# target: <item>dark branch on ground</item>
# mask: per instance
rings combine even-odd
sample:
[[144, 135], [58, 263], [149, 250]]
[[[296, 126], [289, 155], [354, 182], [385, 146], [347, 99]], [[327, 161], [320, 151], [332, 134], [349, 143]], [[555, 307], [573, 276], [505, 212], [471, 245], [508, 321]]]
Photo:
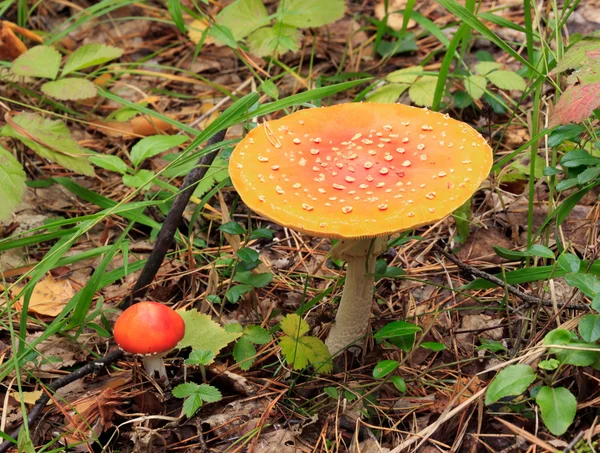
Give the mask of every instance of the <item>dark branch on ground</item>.
[[[463, 262], [456, 257], [450, 254], [434, 243], [433, 248], [457, 266], [460, 270], [469, 274], [472, 276], [482, 278], [491, 282], [505, 289], [510, 293], [516, 296], [525, 303], [520, 307], [525, 308], [531, 306], [543, 306], [554, 307], [555, 304], [550, 300], [537, 297], [526, 293], [511, 285], [497, 277]], [[582, 304], [575, 304], [566, 303], [557, 305], [559, 309], [589, 310], [589, 306]]]
[[[97, 372], [123, 357], [124, 353], [120, 350], [116, 350], [101, 358], [93, 360], [77, 370], [54, 381], [45, 387], [45, 391], [42, 395], [35, 403], [27, 417], [28, 426], [31, 427], [38, 418], [42, 414], [43, 410], [50, 399], [50, 393], [55, 392], [59, 389], [91, 373]], [[0, 453], [5, 453], [10, 448], [16, 445], [9, 441], [4, 441], [0, 446]], [[22, 426], [9, 435], [17, 439]]]
[[[198, 160], [197, 164], [194, 168], [185, 178], [180, 191], [176, 197], [170, 209], [158, 235], [152, 251], [130, 295], [122, 301], [121, 308], [127, 308], [144, 296], [149, 286], [154, 279], [174, 239], [176, 231], [181, 223], [184, 211], [189, 202], [198, 182], [203, 178], [218, 153], [216, 150], [215, 151], [204, 155]], [[206, 142], [206, 146], [210, 146], [223, 140], [227, 130], [223, 130], [215, 134]]]

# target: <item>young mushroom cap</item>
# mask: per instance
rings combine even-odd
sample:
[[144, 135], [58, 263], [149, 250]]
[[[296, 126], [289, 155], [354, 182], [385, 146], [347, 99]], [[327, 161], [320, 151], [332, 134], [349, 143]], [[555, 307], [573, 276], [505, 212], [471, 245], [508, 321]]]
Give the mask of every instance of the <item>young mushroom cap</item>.
[[306, 109], [257, 126], [237, 145], [230, 159], [229, 169], [233, 185], [249, 208], [281, 225], [316, 236], [353, 239], [383, 236], [432, 223], [448, 215], [468, 200], [487, 176], [492, 164], [492, 151], [482, 136], [470, 126], [440, 113], [399, 104], [350, 103], [320, 108]]
[[181, 316], [174, 310], [160, 303], [148, 301], [137, 303], [125, 310], [117, 320], [114, 326], [114, 339], [124, 351], [145, 356], [164, 353], [174, 348], [183, 337], [185, 333], [185, 324]]

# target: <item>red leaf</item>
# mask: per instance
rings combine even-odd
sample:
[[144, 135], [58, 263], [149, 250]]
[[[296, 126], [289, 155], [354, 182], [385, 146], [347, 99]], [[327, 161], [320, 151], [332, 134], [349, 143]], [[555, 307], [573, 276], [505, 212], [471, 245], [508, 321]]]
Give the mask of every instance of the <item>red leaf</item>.
[[592, 83], [583, 85], [574, 85], [567, 88], [562, 95], [553, 112], [550, 122], [550, 126], [554, 126], [559, 124], [578, 123], [582, 122], [592, 114], [594, 109], [600, 107], [600, 83]]

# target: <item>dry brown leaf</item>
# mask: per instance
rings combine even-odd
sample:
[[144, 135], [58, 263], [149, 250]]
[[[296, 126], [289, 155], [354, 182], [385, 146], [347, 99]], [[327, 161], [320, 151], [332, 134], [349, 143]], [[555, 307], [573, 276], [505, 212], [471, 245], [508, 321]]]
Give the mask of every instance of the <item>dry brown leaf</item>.
[[[388, 11], [389, 15], [387, 21], [387, 25], [391, 28], [395, 30], [401, 30], [404, 18], [402, 14], [394, 13], [396, 11], [405, 9], [408, 0], [392, 0], [388, 2]], [[374, 7], [374, 12], [377, 19], [382, 20], [385, 15], [385, 5], [383, 1]], [[413, 19], [409, 19], [407, 26], [408, 29], [415, 27], [416, 23]]]
[[[54, 279], [49, 273], [45, 278], [41, 280], [36, 284], [29, 302], [28, 312], [53, 317], [58, 315], [71, 299], [75, 293], [70, 281], [65, 279], [59, 280]], [[15, 303], [15, 307], [19, 312], [22, 308], [22, 298]], [[15, 294], [21, 291], [24, 287], [16, 285], [13, 290]]]
[[[11, 396], [17, 400], [23, 401], [25, 404], [34, 405], [38, 399], [42, 396], [43, 392], [42, 390], [35, 390], [37, 391], [23, 392], [19, 393], [18, 391], [11, 392]], [[49, 400], [47, 404], [51, 404], [53, 402]]]

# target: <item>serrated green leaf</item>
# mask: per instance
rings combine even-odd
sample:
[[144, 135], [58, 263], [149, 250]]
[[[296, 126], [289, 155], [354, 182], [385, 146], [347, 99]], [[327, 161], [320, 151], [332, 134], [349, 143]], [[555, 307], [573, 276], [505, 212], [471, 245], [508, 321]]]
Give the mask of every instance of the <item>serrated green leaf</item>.
[[301, 33], [297, 28], [279, 23], [271, 27], [264, 27], [257, 30], [250, 34], [247, 39], [248, 46], [251, 52], [259, 57], [276, 56], [283, 54], [289, 51], [295, 52], [299, 50], [300, 46]]
[[600, 46], [600, 40], [596, 37], [591, 37], [587, 39], [583, 39], [574, 44], [566, 51], [553, 72], [563, 72], [569, 69], [575, 69], [589, 63], [598, 58], [596, 55], [597, 51]]
[[435, 76], [423, 76], [409, 87], [409, 95], [412, 101], [417, 105], [422, 106], [431, 107], [438, 78]]
[[123, 175], [123, 182], [126, 186], [136, 188], [143, 188], [148, 189], [148, 184], [154, 179], [155, 175], [152, 171], [146, 170], [138, 170], [134, 175], [128, 174]]
[[498, 88], [506, 90], [515, 90], [522, 91], [526, 89], [526, 82], [521, 76], [514, 72], [510, 71], [501, 70], [497, 70], [490, 73], [486, 75], [487, 79]]
[[219, 390], [212, 385], [204, 384], [200, 384], [197, 389], [195, 393], [201, 397], [204, 402], [208, 403], [217, 402], [221, 400], [222, 396]]
[[271, 341], [271, 336], [267, 330], [259, 326], [251, 326], [246, 328], [244, 332], [244, 336], [249, 339], [252, 343], [260, 345], [266, 344]]
[[193, 395], [198, 385], [194, 383], [190, 382], [186, 382], [177, 386], [172, 389], [172, 395], [178, 398], [184, 398]]
[[228, 168], [228, 161], [219, 156], [214, 159], [214, 160], [202, 179], [197, 185], [193, 195], [199, 198], [201, 198], [207, 193], [216, 185], [227, 179], [229, 177]]
[[183, 407], [183, 411], [187, 418], [191, 418], [201, 407], [203, 403], [202, 398], [197, 394], [193, 394], [184, 400]]
[[498, 63], [494, 61], [481, 61], [474, 66], [474, 69], [477, 74], [484, 76], [495, 70], [499, 69], [503, 65], [500, 63]]
[[471, 75], [465, 79], [465, 87], [468, 93], [474, 100], [478, 100], [483, 96], [487, 84], [487, 80], [484, 76], [480, 75]]
[[44, 118], [37, 114], [29, 113], [21, 113], [11, 118], [18, 127], [26, 131], [27, 135], [22, 134], [11, 126], [7, 124], [0, 130], [0, 134], [18, 139], [42, 157], [57, 163], [66, 168], [88, 176], [94, 176], [94, 170], [87, 156], [88, 150], [82, 147], [72, 138], [69, 130], [63, 122]]
[[242, 370], [246, 371], [250, 369], [254, 361], [257, 352], [254, 346], [250, 340], [244, 335], [237, 341], [233, 349], [233, 355], [234, 359], [238, 365]]
[[297, 338], [305, 335], [311, 329], [307, 322], [302, 319], [299, 315], [293, 313], [289, 314], [282, 318], [280, 325], [282, 331], [287, 335], [293, 338]]
[[499, 372], [490, 384], [486, 393], [485, 404], [489, 405], [507, 396], [514, 396], [522, 394], [536, 378], [534, 371], [529, 365], [519, 364], [511, 365]]
[[370, 93], [366, 98], [367, 102], [378, 103], [395, 103], [398, 99], [410, 86], [406, 84], [391, 83], [380, 87]]
[[600, 315], [594, 314], [589, 314], [582, 317], [578, 325], [578, 329], [582, 339], [587, 342], [594, 343], [600, 339]]
[[191, 365], [207, 365], [211, 363], [214, 359], [215, 355], [212, 351], [208, 350], [191, 350], [189, 357], [185, 361], [186, 364]]
[[51, 79], [54, 80], [58, 74], [61, 60], [61, 55], [57, 50], [52, 47], [42, 45], [31, 48], [21, 55], [13, 62], [11, 70], [16, 75]]
[[563, 387], [553, 388], [545, 386], [541, 388], [536, 397], [536, 402], [540, 407], [544, 423], [552, 434], [559, 436], [565, 433], [574, 420], [577, 408], [577, 400], [570, 391]]
[[26, 179], [26, 175], [21, 165], [15, 157], [9, 152], [0, 146], [0, 200], [3, 200], [0, 204], [0, 221], [6, 220], [12, 212], [20, 203], [26, 187], [25, 183]]
[[413, 66], [411, 67], [405, 68], [391, 72], [386, 76], [386, 80], [393, 83], [398, 83], [410, 85], [416, 81], [418, 77], [422, 74], [423, 70], [423, 66]]
[[242, 335], [241, 333], [228, 332], [216, 323], [207, 315], [200, 313], [196, 310], [177, 310], [184, 320], [186, 328], [184, 338], [179, 342], [178, 347], [180, 349], [187, 347], [197, 350], [210, 350], [216, 357], [222, 349]]
[[295, 369], [305, 369], [309, 364], [314, 366], [317, 371], [326, 373], [332, 370], [332, 366], [330, 360], [330, 354], [325, 344], [318, 338], [310, 336], [305, 336], [298, 338], [293, 338], [286, 335], [279, 340], [279, 344], [285, 357], [287, 362]]
[[130, 157], [132, 162], [136, 167], [146, 159], [166, 151], [187, 141], [188, 137], [184, 135], [156, 135], [152, 136], [146, 137], [136, 143], [131, 150]]
[[183, 407], [185, 415], [189, 418], [193, 416], [200, 408], [204, 402], [208, 403], [220, 401], [223, 397], [217, 388], [207, 384], [198, 384], [189, 382], [187, 383], [181, 384], [174, 388], [172, 392], [173, 396], [180, 398], [186, 398], [184, 401]]
[[126, 174], [128, 170], [127, 164], [121, 159], [117, 156], [113, 155], [94, 155], [88, 159], [95, 165], [99, 167], [107, 170], [116, 172], [120, 174]]
[[47, 95], [59, 100], [74, 100], [87, 99], [97, 96], [97, 87], [90, 80], [79, 78], [61, 78], [60, 80], [47, 82], [41, 86], [41, 90]]
[[334, 22], [343, 17], [346, 8], [344, 0], [329, 0], [325, 1], [319, 0], [286, 0], [280, 2], [277, 12], [278, 17], [280, 17], [282, 23], [300, 28], [316, 28]]
[[264, 5], [262, 0], [237, 0], [220, 11], [216, 18], [216, 24], [227, 27], [232, 33], [235, 40], [239, 41], [247, 36], [254, 31], [269, 23], [268, 13]]
[[63, 77], [73, 72], [93, 66], [99, 65], [120, 57], [123, 53], [123, 49], [107, 45], [94, 43], [90, 43], [82, 46], [72, 53], [63, 67], [62, 76]]

